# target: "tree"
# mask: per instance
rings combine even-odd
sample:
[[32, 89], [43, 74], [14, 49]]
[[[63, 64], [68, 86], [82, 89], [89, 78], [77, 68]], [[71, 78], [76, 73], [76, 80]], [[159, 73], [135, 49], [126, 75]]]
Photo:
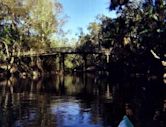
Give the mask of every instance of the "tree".
[[28, 0], [27, 4], [30, 6], [29, 17], [30, 26], [31, 26], [30, 30], [31, 34], [38, 40], [35, 40], [37, 44], [40, 48], [42, 47], [49, 48], [52, 40], [50, 39], [52, 35], [58, 33], [62, 23], [63, 22], [62, 19], [59, 18], [59, 14], [60, 14], [62, 9], [62, 5], [57, 1], [45, 0], [36, 0], [35, 2], [32, 0]]
[[1, 0], [0, 3], [0, 7], [2, 11], [0, 13], [0, 40], [1, 44], [0, 47], [2, 49], [0, 53], [3, 59], [0, 59], [4, 62], [6, 62], [9, 64], [17, 64], [13, 62], [16, 62], [15, 58], [17, 57], [20, 59], [21, 52], [29, 51], [33, 51], [34, 50], [37, 52], [42, 49], [43, 50], [49, 49], [53, 40], [49, 38], [55, 34], [58, 34], [61, 28], [63, 23], [60, 22], [64, 19], [59, 18], [59, 14], [60, 14], [62, 9], [62, 5], [57, 1], [53, 1], [49, 0], [50, 1], [40, 0], [35, 1], [29, 0]]
[[[42, 0], [38, 0], [34, 2], [33, 0], [3, 0], [0, 2], [2, 6], [0, 7], [5, 11], [1, 11], [1, 26], [9, 30], [8, 35], [12, 36], [9, 41], [14, 41], [14, 40], [21, 43], [23, 48], [36, 48], [34, 49], [41, 48], [49, 48], [51, 44], [50, 44], [52, 40], [50, 39], [53, 34], [57, 34], [60, 30], [62, 26], [64, 20], [59, 17], [62, 9], [62, 5], [57, 1], [53, 1], [49, 0], [49, 1]], [[2, 32], [3, 36], [4, 36], [5, 32]]]
[[166, 15], [166, 9], [164, 0], [149, 1], [138, 0], [140, 1], [127, 1], [123, 3], [116, 3], [116, 7], [113, 2], [112, 4], [110, 5], [115, 7], [110, 9], [116, 9], [120, 16], [115, 19], [105, 18], [102, 19], [101, 32], [101, 37], [100, 37], [102, 44], [103, 47], [108, 48], [112, 47], [111, 54], [112, 59], [111, 60], [117, 63], [119, 61], [121, 67], [123, 67], [122, 71], [123, 70], [127, 68], [139, 71], [143, 70], [149, 72], [150, 68], [156, 71], [157, 71], [155, 66], [160, 66], [160, 61], [157, 61], [158, 58], [164, 59], [164, 57], [166, 49], [166, 45], [163, 40], [165, 40], [164, 34], [166, 33], [166, 21], [165, 23]]
[[23, 19], [26, 18], [27, 12], [26, 8], [25, 8], [20, 0], [14, 1], [15, 0], [11, 1], [7, 0], [2, 0], [0, 3], [2, 11], [3, 10], [0, 15], [1, 19], [0, 18], [1, 30], [0, 34], [1, 40], [1, 41], [5, 46], [5, 50], [7, 54], [8, 59], [9, 57], [9, 51], [12, 56], [16, 51], [15, 49], [17, 48], [18, 50], [17, 49], [18, 54], [20, 52], [21, 40], [21, 34], [23, 26], [22, 23]]
[[110, 0], [110, 8], [109, 6], [110, 10], [113, 10], [117, 8], [118, 7], [120, 7], [120, 9], [122, 5], [124, 5], [130, 1], [128, 0]]

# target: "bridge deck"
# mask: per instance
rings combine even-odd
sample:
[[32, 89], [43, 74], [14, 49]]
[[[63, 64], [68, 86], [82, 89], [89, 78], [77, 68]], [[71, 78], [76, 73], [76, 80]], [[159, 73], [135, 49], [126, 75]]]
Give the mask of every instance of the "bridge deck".
[[[98, 50], [90, 51], [78, 51], [74, 49], [70, 48], [53, 48], [55, 49], [45, 50], [41, 50], [37, 52], [35, 51], [30, 50], [32, 51], [21, 52], [19, 56], [51, 56], [55, 56], [59, 54], [80, 54], [78, 55], [85, 54], [103, 54], [103, 51], [96, 51]], [[12, 56], [18, 56], [16, 53], [15, 55]]]

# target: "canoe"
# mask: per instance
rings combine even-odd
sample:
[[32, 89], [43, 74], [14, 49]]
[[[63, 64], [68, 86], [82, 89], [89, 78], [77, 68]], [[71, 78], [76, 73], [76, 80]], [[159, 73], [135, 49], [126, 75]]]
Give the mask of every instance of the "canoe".
[[122, 120], [119, 124], [118, 127], [134, 127], [134, 126], [127, 116], [125, 115]]

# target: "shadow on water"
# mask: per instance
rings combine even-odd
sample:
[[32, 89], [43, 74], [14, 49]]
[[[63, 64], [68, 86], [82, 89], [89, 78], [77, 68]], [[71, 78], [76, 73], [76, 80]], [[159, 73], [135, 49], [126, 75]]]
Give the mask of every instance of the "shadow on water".
[[127, 115], [128, 117], [134, 125], [134, 127], [166, 127], [166, 86], [163, 82], [156, 79], [152, 80], [148, 80], [144, 78], [132, 78], [124, 80], [114, 81], [108, 76], [99, 76], [91, 74], [76, 74], [74, 75], [65, 75], [57, 76], [55, 75], [49, 76], [39, 80], [21, 79], [17, 79], [13, 77], [9, 79], [4, 80], [0, 82], [0, 125], [3, 127], [30, 127], [28, 126], [37, 127], [117, 127], [124, 115]]

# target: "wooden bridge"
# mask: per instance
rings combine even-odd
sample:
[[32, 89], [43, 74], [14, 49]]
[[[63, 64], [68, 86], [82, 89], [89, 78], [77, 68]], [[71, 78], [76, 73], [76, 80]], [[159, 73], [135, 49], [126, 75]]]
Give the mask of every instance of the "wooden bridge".
[[68, 47], [60, 47], [56, 48], [51, 48], [48, 50], [41, 50], [43, 49], [36, 51], [31, 50], [29, 51], [23, 52], [22, 50], [19, 55], [17, 54], [13, 54], [14, 57], [38, 57], [39, 59], [44, 57], [54, 57], [59, 58], [59, 64], [60, 70], [64, 70], [65, 68], [65, 61], [66, 55], [74, 54], [82, 56], [84, 62], [83, 63], [83, 70], [85, 71], [87, 68], [87, 59], [88, 55], [100, 55], [98, 56], [104, 55], [106, 56], [106, 60], [108, 64], [109, 62], [110, 54], [111, 50], [105, 49], [101, 49], [97, 48], [92, 50], [94, 51], [86, 50], [82, 51], [82, 50], [80, 51], [74, 48]]
[[[104, 54], [106, 50], [105, 49], [101, 50], [97, 49], [99, 48], [93, 49], [93, 51], [88, 50], [82, 51], [80, 51], [74, 48], [68, 47], [59, 47], [57, 48], [51, 48], [47, 50], [41, 50], [43, 49], [36, 51], [31, 50], [29, 51], [22, 51], [20, 54], [20, 56], [24, 56], [22, 57], [27, 56], [53, 56], [59, 54]], [[14, 56], [17, 56], [15, 53]]]
[[[91, 50], [78, 50], [74, 48], [68, 47], [59, 47], [55, 48], [51, 48], [48, 50], [42, 50], [42, 49], [37, 52], [35, 51], [29, 50], [31, 51], [25, 52], [21, 52], [20, 55], [22, 57], [51, 57], [51, 56], [54, 57], [59, 57], [59, 65], [61, 70], [64, 70], [65, 66], [64, 60], [65, 62], [65, 56], [71, 54], [77, 54], [81, 56], [82, 56], [84, 62], [83, 65], [83, 70], [85, 71], [87, 68], [87, 59], [88, 55], [100, 55], [98, 56], [105, 55], [106, 57], [106, 63], [109, 63], [110, 61], [111, 48], [109, 49], [101, 48], [97, 48], [90, 51]], [[165, 69], [166, 66], [166, 62], [165, 62], [166, 60], [165, 59], [163, 60], [158, 56], [154, 53], [152, 51], [152, 56], [153, 54], [154, 58], [161, 60], [162, 64]]]

